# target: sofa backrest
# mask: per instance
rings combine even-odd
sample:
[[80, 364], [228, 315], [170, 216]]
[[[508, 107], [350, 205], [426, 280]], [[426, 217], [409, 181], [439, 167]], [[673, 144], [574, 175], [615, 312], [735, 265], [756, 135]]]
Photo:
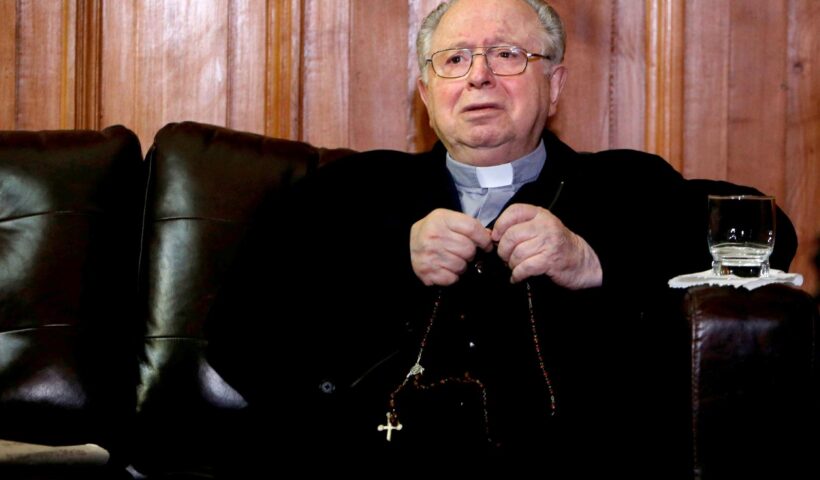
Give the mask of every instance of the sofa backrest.
[[[140, 314], [144, 341], [140, 353], [139, 384], [137, 390], [137, 425], [135, 466], [143, 472], [182, 470], [205, 464], [212, 458], [224, 458], [231, 448], [240, 448], [236, 439], [247, 436], [255, 421], [249, 413], [248, 402], [211, 362], [208, 346], [212, 333], [231, 329], [233, 325], [206, 325], [215, 298], [226, 278], [239, 246], [243, 244], [255, 219], [265, 211], [264, 206], [276, 201], [296, 180], [316, 169], [323, 159], [344, 154], [344, 150], [323, 150], [298, 142], [275, 139], [203, 124], [186, 122], [168, 125], [159, 131], [147, 158], [149, 170], [141, 261], [139, 304], [145, 309]], [[233, 333], [253, 335], [253, 331]], [[227, 317], [218, 321], [231, 322]]]
[[100, 443], [116, 451], [116, 432], [124, 431], [133, 411], [136, 364], [133, 354], [134, 307], [137, 289], [137, 264], [144, 172], [140, 144], [134, 133], [119, 125], [100, 131], [0, 132], [0, 437], [44, 443]]

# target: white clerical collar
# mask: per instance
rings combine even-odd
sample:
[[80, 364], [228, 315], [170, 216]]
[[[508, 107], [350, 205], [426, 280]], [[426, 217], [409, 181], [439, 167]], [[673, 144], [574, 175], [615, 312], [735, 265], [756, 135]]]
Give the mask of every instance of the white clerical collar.
[[494, 188], [512, 185], [514, 177], [514, 170], [511, 163], [501, 164], [501, 165], [482, 167], [475, 167], [475, 171], [479, 185], [483, 188]]
[[542, 140], [532, 152], [512, 162], [490, 167], [478, 167], [459, 162], [452, 157], [448, 152], [446, 156], [446, 165], [452, 176], [457, 186], [469, 188], [495, 188], [531, 182], [537, 178], [546, 160], [546, 150]]

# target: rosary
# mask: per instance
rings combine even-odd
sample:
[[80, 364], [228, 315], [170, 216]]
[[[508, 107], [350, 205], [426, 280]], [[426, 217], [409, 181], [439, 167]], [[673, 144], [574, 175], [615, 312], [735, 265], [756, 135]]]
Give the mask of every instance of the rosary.
[[[442, 298], [442, 291], [440, 290], [434, 303], [431, 315], [421, 341], [416, 361], [404, 379], [390, 395], [386, 417], [386, 423], [377, 427], [379, 432], [386, 432], [386, 441], [391, 442], [393, 433], [401, 430], [403, 426], [399, 421], [396, 397], [409, 385], [420, 390], [426, 390], [452, 383], [474, 385], [481, 393], [485, 436], [490, 440], [487, 404], [487, 394], [485, 386], [479, 379], [472, 376], [469, 372], [464, 372], [463, 376], [448, 377], [429, 383], [424, 382], [423, 375], [425, 370], [421, 362], [430, 333], [437, 317]], [[537, 330], [530, 283], [526, 281], [529, 318], [534, 348], [549, 398], [550, 416], [556, 415], [556, 401], [552, 384], [544, 362]]]

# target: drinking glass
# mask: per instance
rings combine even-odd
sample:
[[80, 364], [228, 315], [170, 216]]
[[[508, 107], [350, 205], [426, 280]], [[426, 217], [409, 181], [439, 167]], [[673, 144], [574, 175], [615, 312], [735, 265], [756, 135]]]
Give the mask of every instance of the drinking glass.
[[732, 274], [744, 277], [769, 276], [769, 259], [775, 243], [775, 198], [768, 196], [747, 195], [731, 196], [709, 195], [708, 200], [709, 215], [708, 236], [708, 244], [713, 260], [712, 265], [715, 275], [725, 275]]

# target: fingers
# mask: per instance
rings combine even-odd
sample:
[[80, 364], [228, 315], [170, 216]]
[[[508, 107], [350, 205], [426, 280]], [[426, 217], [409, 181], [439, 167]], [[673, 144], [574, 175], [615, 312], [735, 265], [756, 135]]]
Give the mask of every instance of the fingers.
[[411, 263], [415, 274], [426, 285], [450, 285], [458, 281], [479, 248], [490, 251], [497, 240], [498, 256], [506, 262], [512, 271], [511, 281], [515, 283], [534, 276], [543, 275], [549, 276], [556, 284], [573, 289], [584, 288], [601, 285], [602, 275], [600, 263], [596, 254], [583, 239], [565, 227], [561, 221], [546, 209], [526, 204], [514, 204], [507, 208], [499, 217], [492, 232], [485, 228], [477, 220], [462, 213], [444, 209], [435, 210], [412, 226], [410, 238]]
[[532, 220], [539, 212], [540, 208], [533, 205], [525, 204], [513, 204], [503, 211], [496, 221], [492, 233], [492, 241], [499, 242], [510, 227]]
[[498, 254], [508, 265], [512, 271], [511, 282], [515, 283], [536, 275], [548, 275], [556, 284], [572, 289], [586, 288], [601, 285], [602, 273], [599, 259], [596, 254], [583, 238], [566, 228], [561, 221], [550, 212], [543, 208], [522, 204], [514, 204], [504, 211], [497, 221], [491, 237], [498, 242]]
[[468, 263], [462, 258], [455, 255], [445, 253], [429, 261], [420, 269], [421, 275], [417, 271], [417, 275], [425, 285], [430, 286], [434, 285], [449, 286], [457, 281], [467, 268]]
[[[435, 250], [443, 249], [460, 256], [467, 260], [471, 259], [475, 252], [475, 246], [484, 249], [491, 249], [493, 244], [490, 231], [481, 225], [478, 220], [462, 213], [444, 209], [436, 209], [413, 226], [417, 231], [415, 241], [421, 246]], [[414, 238], [410, 237], [413, 243]]]
[[534, 255], [537, 251], [546, 250], [559, 239], [562, 232], [565, 228], [558, 218], [548, 211], [542, 208], [524, 204], [514, 204], [502, 213], [495, 225], [492, 236], [494, 240], [498, 242], [497, 250], [499, 256], [513, 268], [525, 258]]
[[483, 249], [492, 249], [491, 232], [482, 226], [477, 220], [462, 213], [444, 209], [436, 209], [411, 227], [410, 238], [411, 263], [415, 274], [426, 285], [449, 285], [456, 282], [466, 269], [467, 263], [474, 258], [477, 246]]
[[547, 269], [549, 264], [553, 264], [560, 260], [560, 256], [561, 248], [565, 238], [552, 232], [546, 232], [542, 235], [535, 235], [516, 244], [506, 247], [510, 249], [507, 260], [505, 260], [510, 268], [514, 269], [529, 259], [539, 259], [544, 266], [543, 268]]
[[510, 280], [511, 283], [517, 283], [534, 276], [541, 274], [542, 267], [536, 258], [532, 257], [527, 259], [513, 268]]
[[458, 212], [451, 212], [457, 215], [447, 215], [444, 220], [450, 230], [466, 237], [476, 246], [486, 251], [490, 251], [493, 245], [493, 241], [491, 231], [483, 226], [479, 221], [474, 218]]

